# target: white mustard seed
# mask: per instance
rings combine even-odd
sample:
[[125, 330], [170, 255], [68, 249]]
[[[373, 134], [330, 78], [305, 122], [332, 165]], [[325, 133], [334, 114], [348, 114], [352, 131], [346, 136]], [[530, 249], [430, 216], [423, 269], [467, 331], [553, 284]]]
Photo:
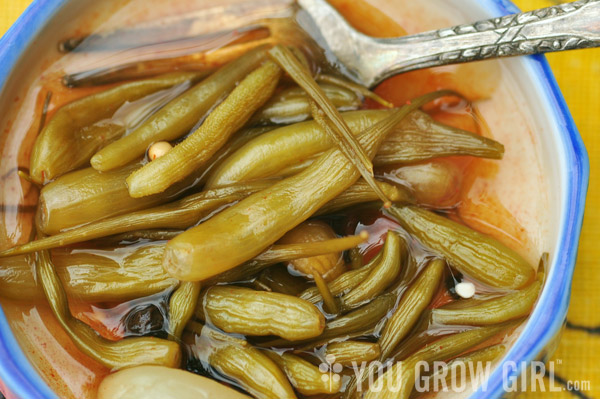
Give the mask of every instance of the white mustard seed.
[[151, 145], [148, 151], [148, 156], [150, 160], [151, 161], [155, 161], [154, 160], [163, 156], [169, 152], [172, 148], [172, 145], [168, 142], [164, 141], [160, 141]]
[[457, 294], [461, 297], [466, 299], [471, 298], [474, 296], [475, 292], [475, 287], [473, 283], [469, 282], [461, 282], [455, 285], [455, 290]]

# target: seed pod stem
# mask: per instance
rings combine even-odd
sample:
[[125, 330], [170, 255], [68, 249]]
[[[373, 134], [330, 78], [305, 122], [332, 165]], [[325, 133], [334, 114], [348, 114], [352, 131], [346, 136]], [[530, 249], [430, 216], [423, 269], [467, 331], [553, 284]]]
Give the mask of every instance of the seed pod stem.
[[274, 245], [262, 253], [258, 255], [252, 260], [204, 281], [208, 285], [213, 285], [218, 283], [239, 281], [250, 277], [258, 273], [267, 267], [280, 262], [286, 262], [297, 259], [321, 255], [346, 250], [355, 247], [367, 239], [368, 235], [362, 234], [338, 238], [317, 242], [293, 244], [280, 244]]
[[[346, 293], [353, 289], [366, 279], [370, 272], [381, 260], [383, 253], [380, 251], [368, 264], [361, 267], [361, 268], [344, 273], [329, 283], [328, 287], [333, 296], [338, 296]], [[312, 287], [305, 290], [299, 297], [315, 304], [323, 300], [323, 299], [317, 287]]]
[[323, 298], [324, 308], [328, 313], [333, 314], [338, 314], [340, 310], [338, 305], [335, 300], [327, 284], [323, 278], [318, 272], [313, 269], [312, 275], [315, 281], [317, 287]]
[[323, 74], [319, 74], [316, 78], [317, 82], [327, 83], [331, 84], [351, 90], [357, 92], [363, 96], [363, 97], [368, 98], [387, 108], [393, 108], [393, 104], [384, 99], [364, 86], [355, 83], [348, 80], [344, 79], [331, 75]]
[[283, 46], [277, 45], [270, 50], [269, 54], [296, 82], [299, 86], [303, 88], [311, 99], [311, 113], [317, 122], [335, 140], [343, 154], [355, 166], [362, 176], [385, 203], [389, 201], [374, 181], [371, 159], [362, 147], [335, 107], [312, 77], [310, 72], [294, 55], [290, 50]]

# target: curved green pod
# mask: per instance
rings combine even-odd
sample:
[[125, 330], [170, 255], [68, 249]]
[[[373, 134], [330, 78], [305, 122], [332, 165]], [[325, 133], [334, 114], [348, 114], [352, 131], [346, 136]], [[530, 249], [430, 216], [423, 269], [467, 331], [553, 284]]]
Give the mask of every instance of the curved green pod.
[[[329, 289], [333, 296], [337, 296], [348, 292], [360, 284], [369, 274], [372, 269], [380, 262], [382, 255], [381, 250], [369, 263], [356, 270], [351, 270], [342, 274], [328, 284]], [[300, 294], [300, 298], [304, 299], [316, 304], [323, 299], [317, 287], [310, 287]]]
[[[305, 171], [276, 183], [268, 189], [256, 193], [230, 207], [203, 223], [185, 232], [168, 243], [163, 264], [168, 273], [181, 280], [190, 281], [199, 281], [231, 269], [255, 256], [280, 238], [288, 231], [310, 217], [322, 206], [356, 182], [360, 175], [349, 160], [338, 149], [332, 149], [324, 154]], [[453, 92], [441, 91], [428, 94], [418, 98], [368, 129], [359, 136], [359, 143], [372, 158], [386, 135], [407, 115], [424, 104], [438, 97]]]
[[331, 338], [367, 329], [376, 326], [395, 305], [397, 299], [396, 294], [388, 293], [379, 296], [372, 301], [365, 305], [333, 320], [328, 322], [322, 334], [319, 339]]
[[166, 228], [183, 229], [190, 227], [206, 216], [223, 206], [239, 200], [269, 185], [263, 181], [246, 184], [219, 188], [215, 190], [210, 190], [191, 195], [178, 201], [152, 208], [108, 218], [50, 236], [46, 237], [0, 252], [0, 257], [33, 252], [45, 249], [49, 249], [105, 237], [116, 234], [144, 229]]
[[[313, 162], [316, 155], [331, 148], [335, 143], [315, 121], [306, 121], [278, 128], [260, 137], [250, 141], [235, 152], [210, 174], [208, 181], [209, 186], [216, 186], [242, 180], [281, 175], [282, 171], [301, 171]], [[457, 155], [465, 155], [497, 159], [502, 158], [504, 150], [503, 145], [491, 139], [437, 122], [424, 112], [416, 111], [405, 118], [385, 139], [373, 160], [374, 166], [385, 166], [394, 164], [409, 164], [434, 158]], [[345, 112], [340, 114], [353, 132], [358, 133], [390, 114], [393, 110], [362, 110]]]
[[[273, 96], [252, 118], [249, 123], [252, 125], [259, 124], [287, 124], [300, 122], [310, 117], [310, 106], [308, 97], [301, 87], [293, 87], [281, 91]], [[337, 108], [339, 111], [348, 111], [357, 108], [362, 104], [357, 95], [352, 91], [338, 86], [327, 84], [320, 84], [321, 87], [326, 95]]]
[[423, 112], [415, 112], [397, 129], [384, 141], [372, 163], [377, 166], [415, 163], [434, 158], [452, 156], [472, 156], [493, 159], [501, 159], [504, 153], [504, 145], [492, 139], [473, 133], [446, 125], [436, 121], [430, 116]]
[[400, 272], [403, 246], [401, 238], [394, 232], [388, 231], [385, 243], [382, 250], [383, 254], [378, 264], [373, 267], [363, 281], [349, 292], [342, 297], [343, 306], [349, 309], [354, 308], [370, 300], [378, 295], [391, 285]]
[[392, 351], [408, 334], [416, 324], [422, 313], [431, 301], [438, 287], [444, 271], [445, 265], [445, 261], [438, 259], [434, 259], [429, 263], [425, 269], [416, 279], [409, 289], [404, 292], [397, 307], [386, 323], [379, 340], [383, 359], [387, 359]]
[[221, 68], [169, 103], [128, 135], [108, 145], [94, 155], [91, 160], [92, 167], [100, 171], [106, 171], [123, 166], [143, 156], [147, 149], [153, 142], [175, 140], [187, 133], [223, 96], [232, 91], [237, 84], [263, 61], [265, 57], [265, 48], [262, 47], [251, 51]]
[[460, 271], [484, 283], [496, 288], [513, 289], [522, 288], [534, 278], [535, 270], [527, 261], [513, 250], [492, 238], [430, 211], [411, 206], [399, 207], [393, 206], [388, 211], [407, 231], [422, 243], [444, 257], [450, 264]]
[[243, 339], [228, 335], [196, 322], [190, 321], [183, 336], [183, 341], [188, 344], [193, 356], [208, 364], [219, 373], [251, 394], [254, 398], [269, 399], [297, 399], [294, 391], [284, 373], [272, 359], [263, 351], [251, 346]]
[[419, 362], [430, 362], [447, 360], [456, 356], [502, 332], [506, 332], [517, 325], [517, 323], [506, 323], [499, 325], [477, 328], [442, 338], [418, 351], [403, 361], [396, 363], [377, 379], [373, 385], [365, 392], [364, 399], [408, 399], [414, 387], [416, 372], [416, 367]]
[[296, 347], [300, 344], [304, 345], [300, 349], [310, 349], [327, 344], [334, 340], [343, 339], [352, 339], [367, 335], [372, 335], [377, 332], [382, 321], [391, 309], [392, 310], [397, 300], [397, 296], [392, 293], [386, 293], [379, 296], [372, 301], [361, 307], [327, 322], [322, 334], [313, 339], [308, 339], [300, 341], [293, 341], [282, 339], [276, 339], [268, 341], [261, 345], [265, 347], [279, 347], [283, 348]]
[[288, 353], [281, 354], [277, 352], [265, 352], [286, 374], [294, 387], [301, 395], [310, 396], [321, 394], [334, 394], [340, 391], [341, 385], [340, 379], [332, 380], [323, 378], [323, 374], [318, 367], [298, 356]]
[[456, 302], [443, 307], [432, 310], [432, 320], [436, 323], [451, 325], [472, 325], [479, 326], [496, 324], [528, 315], [533, 307], [537, 299], [542, 286], [541, 281], [534, 281], [532, 284], [521, 290], [513, 292], [503, 296], [485, 300], [480, 300], [476, 299]]
[[116, 301], [126, 301], [164, 291], [177, 286], [179, 282], [166, 274], [161, 266], [164, 249], [164, 244], [149, 244], [130, 250], [119, 252], [119, 256], [115, 256], [110, 251], [105, 255], [96, 249], [89, 252], [82, 250], [58, 250], [51, 253], [58, 274], [68, 295], [72, 297], [91, 302]]
[[[89, 302], [126, 301], [150, 295], [177, 287], [179, 281], [167, 275], [162, 266], [164, 244], [152, 244], [125, 251], [119, 251], [119, 256], [115, 256], [110, 249], [105, 256], [102, 251], [80, 249], [76, 251], [68, 250], [57, 250], [52, 252], [52, 259], [59, 277], [68, 296]], [[2, 259], [0, 271], [0, 297], [23, 301], [33, 301], [45, 298], [42, 289], [34, 275], [33, 254]]]
[[177, 343], [153, 337], [140, 337], [124, 338], [118, 341], [111, 341], [99, 336], [94, 329], [72, 316], [65, 291], [50, 259], [48, 251], [40, 251], [38, 255], [37, 274], [51, 309], [59, 323], [79, 350], [110, 369], [118, 369], [142, 365], [159, 365], [171, 367], [178, 367], [181, 359], [180, 347]]
[[[212, 172], [207, 181], [207, 187], [214, 187], [228, 184], [232, 182], [262, 178], [278, 174], [283, 169], [333, 147], [334, 142], [320, 126], [314, 121], [310, 120], [275, 129], [251, 140], [231, 155]], [[392, 111], [366, 110], [364, 111], [352, 111], [342, 113], [344, 120], [354, 132], [359, 133], [370, 126], [390, 115]]]
[[325, 326], [325, 319], [319, 310], [309, 302], [293, 296], [270, 292], [252, 290], [247, 288], [228, 286], [214, 286], [209, 288], [202, 300], [199, 316], [203, 316], [207, 321], [226, 332], [258, 336], [275, 335], [294, 341], [317, 337], [321, 334]]
[[179, 196], [186, 188], [195, 186], [195, 177], [191, 178], [176, 185], [160, 195], [150, 196], [142, 198], [133, 198], [129, 195], [126, 180], [128, 175], [142, 164], [134, 163], [108, 172], [98, 172], [92, 168], [88, 168], [68, 173], [43, 187], [40, 193], [36, 218], [36, 225], [44, 234], [53, 235], [72, 228], [110, 217], [140, 210], [168, 202]]
[[274, 63], [270, 61], [266, 62], [246, 76], [224, 100], [207, 117], [199, 127], [163, 156], [154, 160], [132, 173], [127, 179], [127, 183], [130, 195], [136, 198], [163, 192], [171, 186], [189, 176], [210, 160], [213, 155], [220, 149], [235, 132], [242, 128], [256, 110], [270, 98], [276, 87], [282, 70]]
[[217, 168], [232, 154], [248, 142], [258, 136], [274, 129], [274, 126], [259, 126], [261, 127], [247, 128], [242, 129], [233, 135], [227, 143], [227, 144], [222, 147], [208, 160], [203, 168], [200, 177], [200, 183], [205, 184], [211, 173]]
[[30, 175], [35, 182], [42, 183], [52, 180], [61, 175], [85, 165], [99, 148], [125, 132], [125, 126], [109, 123], [95, 125], [96, 123], [109, 118], [125, 103], [134, 101], [162, 89], [198, 79], [198, 74], [190, 72], [178, 72], [159, 76], [154, 78], [127, 83], [118, 86], [74, 101], [60, 108], [41, 132], [36, 141], [32, 150], [30, 165]]
[[278, 367], [276, 363], [261, 351], [253, 347], [245, 347], [232, 344], [227, 344], [223, 345], [219, 345], [209, 357], [209, 364], [225, 376], [233, 380], [257, 399], [296, 399], [295, 393], [283, 371]]
[[186, 325], [193, 317], [195, 308], [197, 305], [201, 286], [199, 282], [182, 282], [178, 288], [173, 293], [169, 301], [169, 309], [168, 332], [171, 339], [176, 341], [181, 339], [181, 336]]
[[381, 355], [379, 344], [370, 342], [360, 341], [349, 341], [335, 342], [329, 343], [326, 348], [326, 352], [327, 356], [334, 356], [335, 362], [344, 366], [350, 366], [364, 362], [369, 362], [378, 359]]

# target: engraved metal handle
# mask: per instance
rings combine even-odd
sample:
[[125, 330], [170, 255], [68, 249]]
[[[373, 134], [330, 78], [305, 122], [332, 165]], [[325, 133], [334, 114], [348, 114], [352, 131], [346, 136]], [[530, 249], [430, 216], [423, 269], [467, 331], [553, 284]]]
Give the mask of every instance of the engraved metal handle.
[[[582, 0], [523, 13], [506, 16], [400, 38], [388, 39], [376, 39], [361, 34], [351, 28], [335, 10], [320, 0], [298, 0], [299, 4], [307, 11], [319, 31], [319, 41], [327, 46], [344, 65], [349, 75], [366, 85], [371, 86], [392, 75], [421, 68], [500, 57], [532, 54], [600, 46], [600, 0]], [[339, 24], [341, 19], [344, 24], [336, 26], [331, 24]]]

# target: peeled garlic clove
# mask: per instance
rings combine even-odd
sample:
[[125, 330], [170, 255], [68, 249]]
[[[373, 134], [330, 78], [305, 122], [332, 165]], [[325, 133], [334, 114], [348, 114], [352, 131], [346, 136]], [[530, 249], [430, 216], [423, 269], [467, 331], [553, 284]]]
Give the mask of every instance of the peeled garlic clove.
[[187, 371], [160, 366], [138, 366], [119, 371], [104, 378], [98, 389], [97, 399], [129, 399], [133, 398], [154, 399], [176, 398], [181, 399], [210, 399], [214, 398], [225, 399], [249, 399], [251, 398], [208, 378], [197, 375]]
[[454, 206], [458, 203], [462, 179], [462, 173], [459, 167], [450, 161], [438, 160], [419, 164], [403, 166], [386, 173], [385, 177], [394, 182], [411, 188], [414, 196], [418, 204], [434, 208], [449, 208]]

